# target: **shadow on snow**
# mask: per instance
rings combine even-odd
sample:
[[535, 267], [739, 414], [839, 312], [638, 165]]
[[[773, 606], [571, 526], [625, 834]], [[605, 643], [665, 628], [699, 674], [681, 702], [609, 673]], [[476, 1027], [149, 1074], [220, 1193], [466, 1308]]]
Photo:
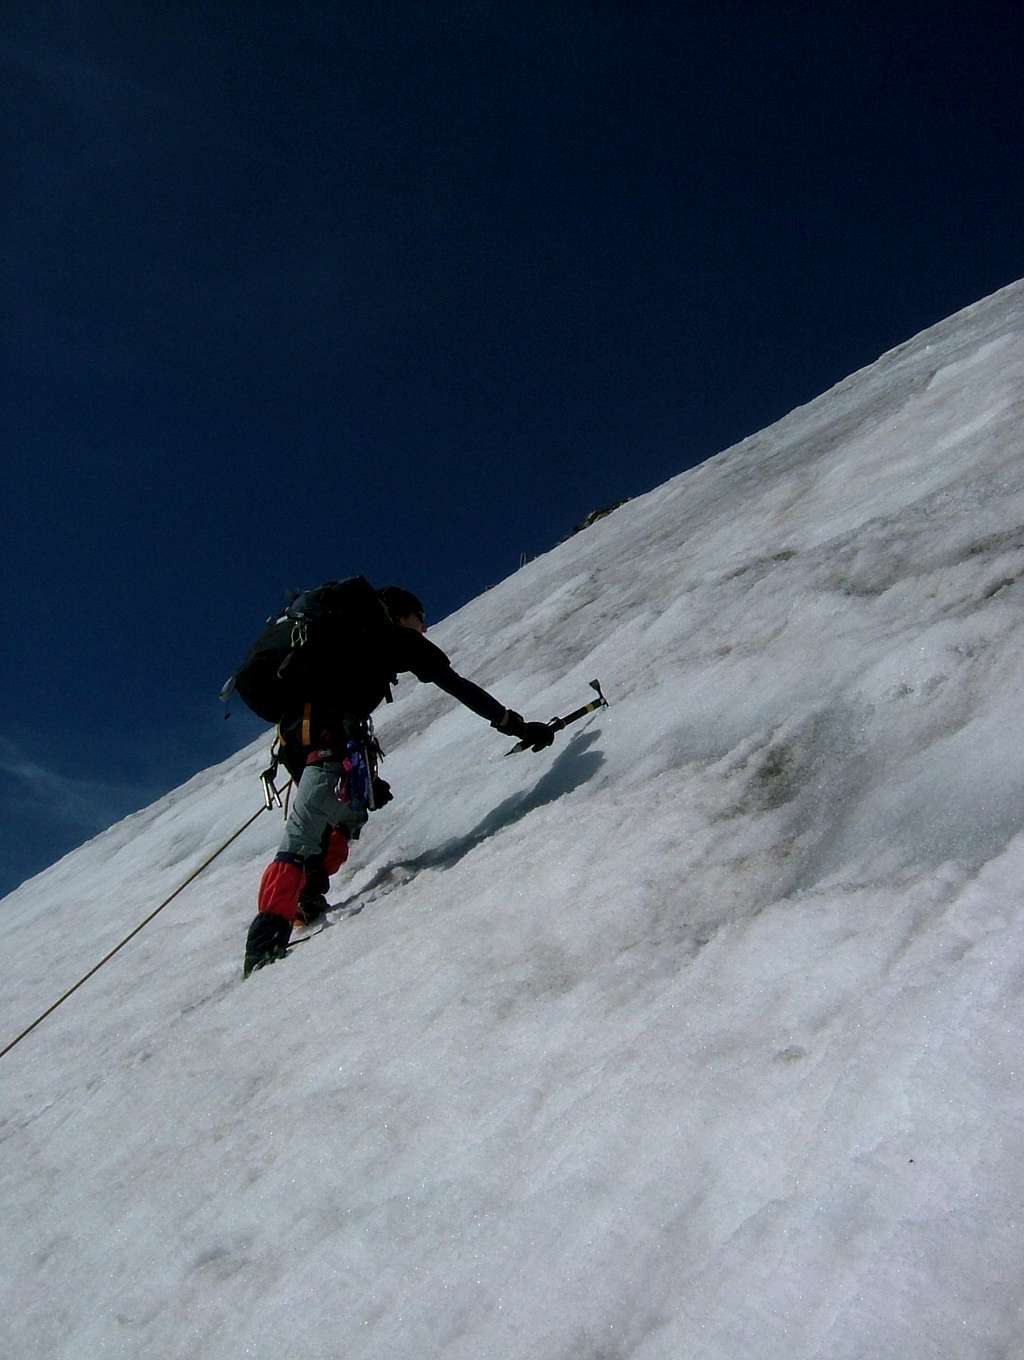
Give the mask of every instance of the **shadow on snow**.
[[594, 776], [605, 760], [600, 752], [590, 750], [599, 734], [595, 731], [580, 733], [571, 740], [546, 772], [531, 789], [513, 795], [491, 811], [470, 832], [413, 858], [385, 866], [349, 900], [337, 906], [350, 906], [350, 914], [357, 914], [351, 908], [368, 895], [388, 886], [398, 886], [423, 869], [449, 869], [458, 863], [477, 846], [497, 833], [513, 826], [534, 811], [556, 801], [580, 787]]

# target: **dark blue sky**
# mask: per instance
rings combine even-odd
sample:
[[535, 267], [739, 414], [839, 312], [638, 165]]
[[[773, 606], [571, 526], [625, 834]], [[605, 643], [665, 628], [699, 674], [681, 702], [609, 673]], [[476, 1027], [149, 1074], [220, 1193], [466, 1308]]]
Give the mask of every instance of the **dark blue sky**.
[[[644, 491], [784, 414], [925, 326], [1024, 274], [1021, 6], [608, 2], [240, 3], [7, 0], [0, 42], [4, 150], [0, 265], [4, 302], [2, 404], [8, 487], [3, 541], [8, 619], [0, 761], [4, 839], [0, 892], [251, 738], [261, 727], [241, 714], [224, 724], [215, 693], [286, 588], [356, 572], [413, 586], [436, 620], [556, 542], [593, 507]], [[257, 788], [239, 788], [239, 822], [259, 803]]]

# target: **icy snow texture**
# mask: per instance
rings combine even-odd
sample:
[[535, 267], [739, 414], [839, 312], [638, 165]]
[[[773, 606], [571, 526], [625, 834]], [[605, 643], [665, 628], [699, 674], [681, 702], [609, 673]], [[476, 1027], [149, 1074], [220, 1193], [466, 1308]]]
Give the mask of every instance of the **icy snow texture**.
[[[987, 1360], [1024, 1355], [1021, 1254], [1024, 786], [1019, 730], [1024, 701], [1023, 285], [1017, 284], [922, 334], [772, 427], [630, 504], [527, 567], [435, 629], [458, 668], [534, 718], [576, 707], [597, 675], [613, 705], [541, 754], [504, 759], [501, 739], [444, 695], [407, 679], [379, 723], [398, 800], [374, 819], [333, 896], [359, 911], [243, 985], [240, 957], [259, 875], [280, 831], [268, 814], [91, 981], [3, 1060], [0, 1342], [14, 1360], [115, 1357], [288, 1360], [528, 1357], [532, 1360]], [[141, 919], [258, 806], [262, 742], [94, 840], [5, 900], [2, 1040], [10, 1039]]]

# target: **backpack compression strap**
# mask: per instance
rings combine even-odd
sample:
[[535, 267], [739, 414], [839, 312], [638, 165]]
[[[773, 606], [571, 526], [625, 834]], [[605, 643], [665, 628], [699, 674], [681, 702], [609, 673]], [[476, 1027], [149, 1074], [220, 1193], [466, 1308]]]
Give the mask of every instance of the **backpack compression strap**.
[[[311, 736], [311, 704], [306, 702], [303, 709], [300, 731], [300, 738], [302, 747], [309, 749], [312, 745]], [[287, 743], [279, 721], [276, 728], [276, 744], [280, 747], [284, 747]]]

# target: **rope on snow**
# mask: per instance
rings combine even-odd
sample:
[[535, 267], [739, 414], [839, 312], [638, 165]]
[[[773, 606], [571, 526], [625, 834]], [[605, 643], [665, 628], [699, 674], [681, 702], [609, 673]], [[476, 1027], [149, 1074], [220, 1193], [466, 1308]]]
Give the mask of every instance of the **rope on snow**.
[[158, 906], [98, 963], [41, 1014], [24, 1030], [0, 1051], [0, 1059], [7, 1054], [106, 964], [187, 887], [222, 853], [251, 826], [264, 811], [268, 810], [268, 804], [261, 807]]

